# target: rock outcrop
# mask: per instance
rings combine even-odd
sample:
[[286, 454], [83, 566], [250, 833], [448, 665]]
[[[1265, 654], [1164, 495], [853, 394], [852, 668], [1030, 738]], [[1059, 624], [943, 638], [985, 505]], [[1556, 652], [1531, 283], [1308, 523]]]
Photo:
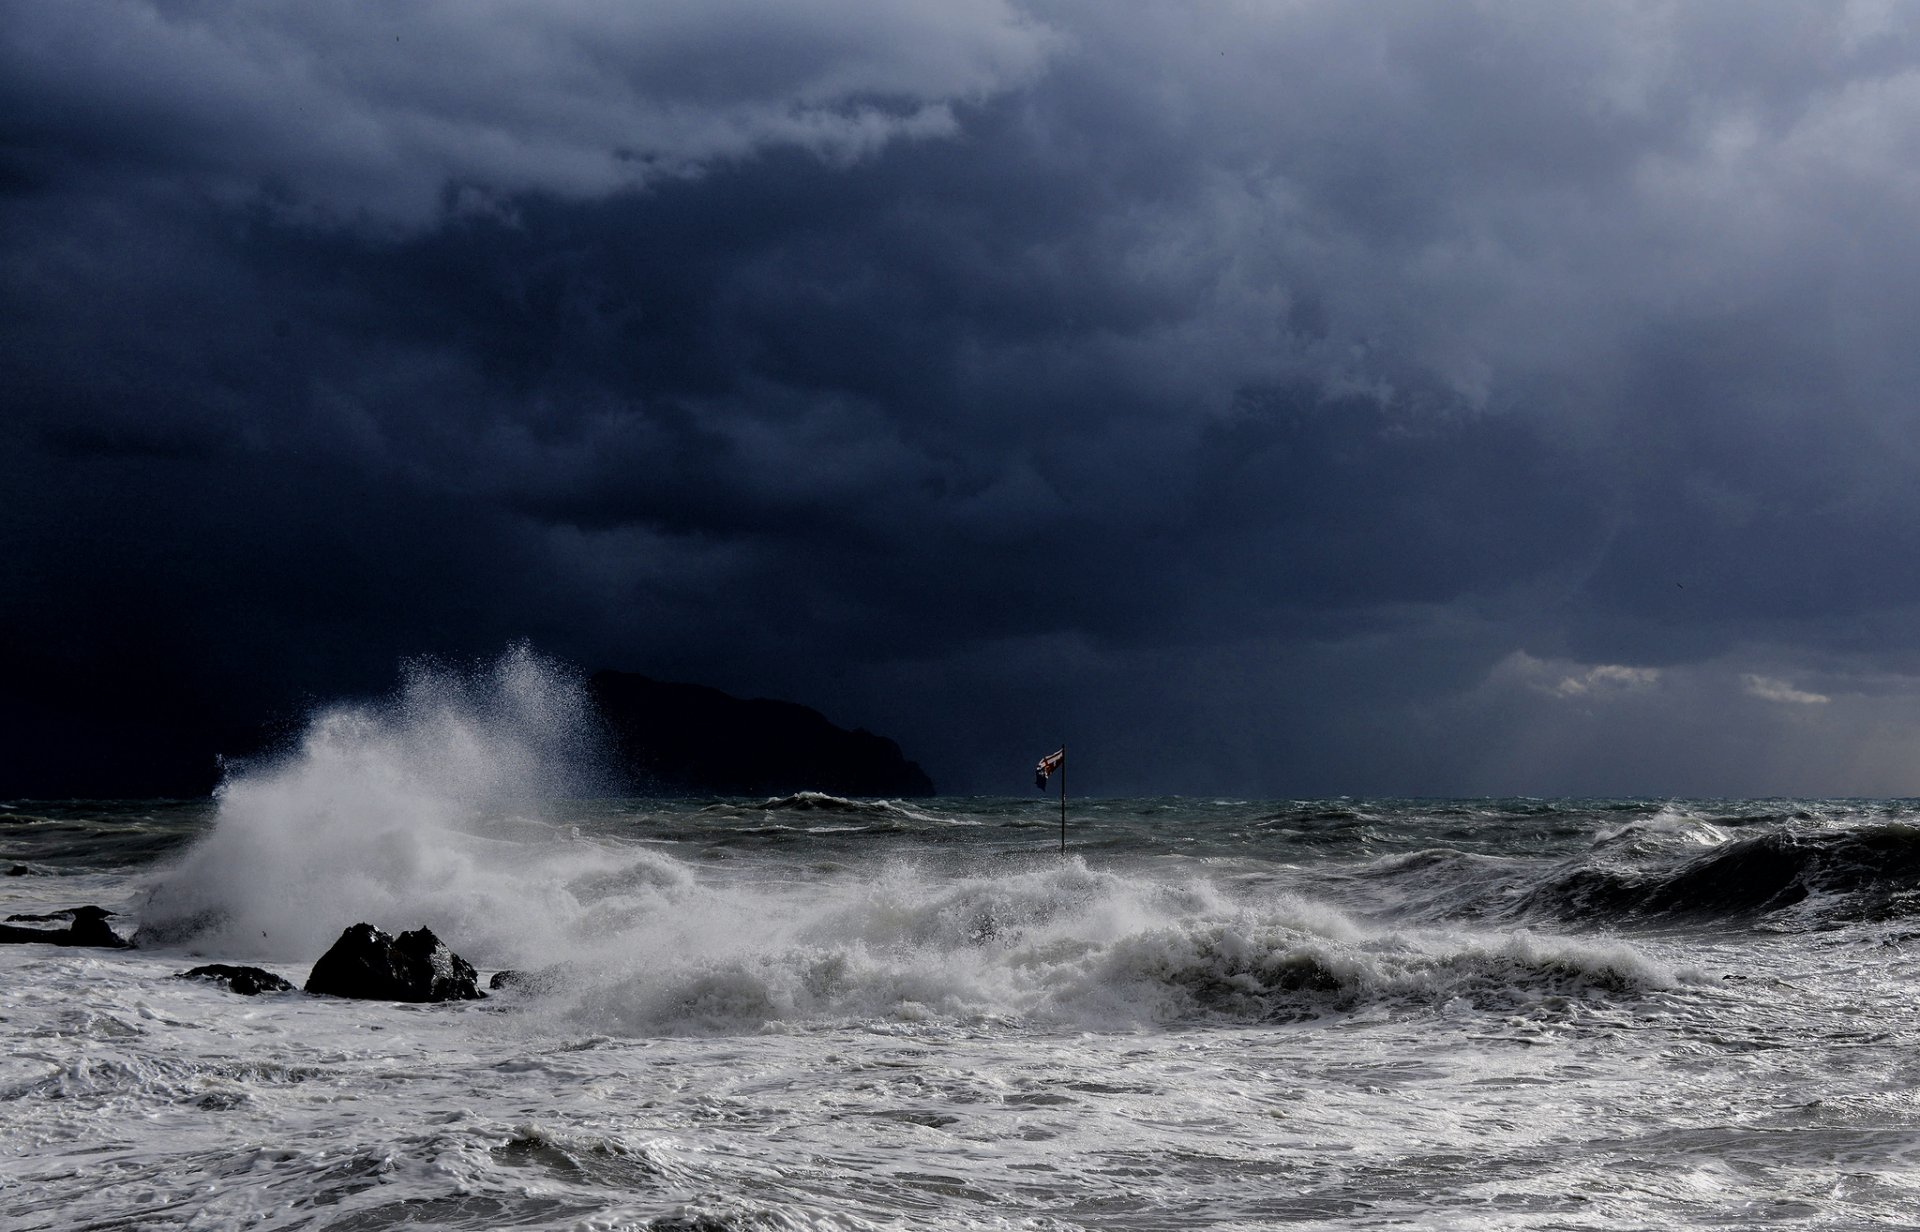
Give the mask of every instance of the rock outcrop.
[[234, 993], [250, 996], [259, 994], [294, 991], [294, 986], [283, 977], [260, 968], [222, 964], [209, 964], [178, 973], [175, 978], [200, 979], [221, 983]]
[[314, 966], [305, 987], [306, 992], [353, 998], [410, 1002], [437, 1002], [477, 999], [485, 995], [477, 988], [475, 969], [453, 952], [426, 927], [402, 933], [396, 938], [365, 922], [350, 926]]
[[[0, 943], [37, 943], [79, 947], [112, 948], [129, 948], [130, 943], [116, 934], [105, 921], [114, 914], [93, 904], [44, 914], [18, 914], [9, 916], [6, 924], [0, 924]], [[67, 922], [66, 928], [20, 927], [20, 923], [49, 923], [63, 920]]]
[[775, 796], [810, 790], [844, 796], [924, 797], [935, 793], [932, 781], [893, 741], [863, 729], [844, 730], [807, 706], [770, 699], [743, 700], [706, 686], [657, 681], [641, 675], [602, 670], [590, 677], [590, 692], [612, 738], [622, 772], [621, 789], [641, 794]]

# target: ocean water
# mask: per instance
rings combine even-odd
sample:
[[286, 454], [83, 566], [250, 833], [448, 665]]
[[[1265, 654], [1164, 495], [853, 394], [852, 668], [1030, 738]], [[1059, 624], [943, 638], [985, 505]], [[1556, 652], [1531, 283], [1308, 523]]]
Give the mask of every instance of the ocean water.
[[[143, 943], [128, 952], [0, 945], [0, 1226], [7, 1228], [662, 1229], [1850, 1228], [1920, 1227], [1920, 803], [1902, 801], [1093, 799], [1070, 802], [1069, 852], [1060, 855], [1053, 798], [638, 800], [553, 795], [550, 702], [540, 690], [504, 704], [457, 689], [323, 715], [285, 756], [237, 770], [213, 802], [7, 802], [0, 812], [0, 891], [7, 914], [99, 903]], [[287, 994], [247, 998], [173, 974], [208, 961], [258, 964], [300, 983], [327, 944], [358, 919], [393, 931], [427, 925], [483, 971], [533, 972], [530, 982], [479, 1002], [412, 1007]]]

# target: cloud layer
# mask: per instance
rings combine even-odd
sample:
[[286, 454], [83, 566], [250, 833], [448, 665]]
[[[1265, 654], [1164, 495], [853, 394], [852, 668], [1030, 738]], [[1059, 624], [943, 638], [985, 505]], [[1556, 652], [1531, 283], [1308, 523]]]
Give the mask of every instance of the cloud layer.
[[1920, 726], [1914, 471], [1920, 19], [1887, 5], [1295, 5], [426, 3], [379, 15], [349, 5], [0, 3], [0, 375], [7, 439], [0, 541], [26, 596], [5, 618], [11, 723], [111, 742], [183, 707], [211, 725], [385, 682], [402, 654], [483, 655], [522, 635], [561, 657], [798, 698], [897, 736], [948, 788], [1015, 791], [1032, 746], [1071, 733], [1092, 782], [1120, 791], [1916, 791], [1898, 751]]

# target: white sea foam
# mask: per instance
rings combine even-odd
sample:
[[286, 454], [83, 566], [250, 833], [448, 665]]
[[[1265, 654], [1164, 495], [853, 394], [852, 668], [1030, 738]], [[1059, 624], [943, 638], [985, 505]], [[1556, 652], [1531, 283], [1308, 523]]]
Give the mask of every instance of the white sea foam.
[[1698, 846], [1716, 846], [1728, 841], [1730, 834], [1724, 827], [1714, 824], [1683, 807], [1670, 803], [1663, 806], [1652, 815], [1603, 830], [1595, 835], [1592, 844], [1595, 850], [1616, 847], [1653, 846], [1663, 844], [1680, 843]]

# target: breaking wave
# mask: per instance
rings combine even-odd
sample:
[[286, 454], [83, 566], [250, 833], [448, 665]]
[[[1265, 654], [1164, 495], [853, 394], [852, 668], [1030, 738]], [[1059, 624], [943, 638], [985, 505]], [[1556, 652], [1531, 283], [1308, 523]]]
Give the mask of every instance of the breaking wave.
[[583, 691], [567, 671], [521, 647], [486, 668], [465, 672], [425, 665], [410, 667], [398, 696], [381, 703], [333, 706], [316, 713], [295, 748], [241, 768], [220, 787], [210, 832], [151, 881], [142, 910], [142, 944], [192, 944], [266, 958], [312, 960], [348, 925], [364, 919], [385, 926], [425, 924], [483, 954], [509, 955], [546, 940], [577, 908], [567, 885], [576, 878], [611, 871], [619, 862], [592, 845], [563, 843], [541, 816], [544, 801], [565, 793], [572, 780], [591, 772], [593, 727]]
[[910, 865], [895, 866], [871, 883], [839, 882], [783, 892], [764, 887], [693, 885], [656, 919], [642, 913], [624, 922], [625, 949], [545, 971], [529, 984], [534, 1007], [596, 1030], [622, 1034], [711, 1033], [881, 1021], [960, 1024], [1025, 1023], [1121, 1030], [1182, 1024], [1294, 1022], [1375, 1007], [1420, 1012], [1463, 1006], [1509, 1013], [1571, 998], [1630, 999], [1694, 980], [1622, 942], [1538, 938], [1532, 934], [1372, 927], [1310, 900], [1244, 903], [1203, 881], [1164, 882], [1097, 871], [1071, 858], [1048, 869], [942, 880]]

